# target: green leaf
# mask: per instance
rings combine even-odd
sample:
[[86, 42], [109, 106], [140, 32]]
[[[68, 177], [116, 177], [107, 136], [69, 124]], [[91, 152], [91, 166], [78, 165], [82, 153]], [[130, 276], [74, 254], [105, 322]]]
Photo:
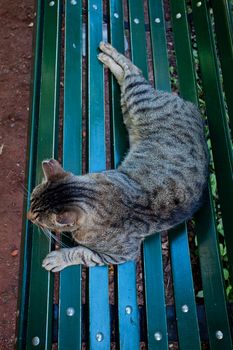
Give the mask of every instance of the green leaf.
[[169, 70], [172, 74], [174, 72], [174, 68], [175, 67], [171, 66], [170, 65]]
[[220, 250], [220, 254], [222, 257], [226, 255], [227, 251], [226, 253], [226, 246], [224, 246], [221, 242], [219, 245]]
[[199, 298], [204, 298], [204, 295], [203, 290], [199, 290], [201, 291], [198, 291], [197, 295], [195, 296]]
[[219, 245], [220, 253], [220, 255], [223, 256], [223, 248], [224, 250], [223, 245], [221, 242]]
[[230, 284], [226, 289], [227, 296], [229, 296], [229, 295], [232, 291], [232, 287]]
[[223, 268], [224, 279], [227, 280], [229, 279], [229, 271], [225, 268]]
[[194, 238], [195, 246], [198, 246], [198, 243], [197, 236], [196, 234]]
[[224, 236], [224, 231], [222, 221], [222, 219], [220, 219], [218, 224], [217, 227], [218, 232], [223, 236]]
[[217, 185], [216, 178], [214, 174], [211, 174], [210, 176], [210, 180], [212, 192], [215, 197], [216, 195], [217, 189]]

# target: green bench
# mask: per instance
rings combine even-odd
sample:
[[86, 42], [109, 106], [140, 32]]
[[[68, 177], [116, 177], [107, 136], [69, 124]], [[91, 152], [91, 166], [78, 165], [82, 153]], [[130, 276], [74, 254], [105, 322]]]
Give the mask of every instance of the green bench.
[[[178, 341], [180, 350], [199, 350], [204, 339], [211, 349], [232, 350], [231, 306], [227, 303], [216, 225], [214, 205], [210, 188], [205, 206], [195, 215], [195, 221], [205, 306], [196, 304], [186, 222], [168, 233], [169, 239], [175, 306], [166, 306], [165, 299], [161, 238], [160, 233], [145, 241], [142, 254], [144, 289], [144, 305], [137, 305], [136, 265], [133, 261], [114, 268], [114, 304], [109, 302], [109, 267], [90, 268], [86, 273], [85, 303], [82, 302], [82, 269], [79, 265], [61, 271], [59, 280], [41, 267], [42, 260], [53, 247], [53, 242], [49, 241], [27, 220], [25, 214], [29, 205], [29, 194], [25, 201], [21, 263], [21, 273], [18, 310], [17, 349], [53, 349], [68, 350], [82, 349], [82, 343], [92, 350], [109, 349], [112, 342], [116, 345], [111, 349], [132, 350], [141, 349], [167, 350], [169, 342]], [[87, 132], [88, 145], [86, 151], [87, 172], [97, 172], [106, 169], [105, 120], [105, 89], [103, 67], [97, 59], [98, 46], [103, 34], [103, 5], [101, 0], [87, 0], [87, 15], [82, 13], [82, 0], [67, 0], [63, 9], [60, 0], [48, 1], [38, 0], [35, 33], [34, 64], [28, 156], [27, 187], [30, 192], [42, 178], [41, 163], [43, 159], [58, 156], [58, 146], [62, 147], [63, 167], [77, 174], [82, 174], [83, 134], [82, 129], [83, 112], [87, 113]], [[233, 214], [232, 209], [233, 197], [232, 174], [233, 162], [229, 126], [233, 127], [233, 105], [232, 90], [233, 68], [232, 19], [228, 0], [211, 0], [215, 26], [211, 22], [208, 0], [192, 0], [192, 12], [188, 18], [185, 0], [170, 0], [170, 6], [180, 93], [184, 98], [198, 104], [197, 85], [189, 25], [191, 21], [195, 29], [204, 95], [218, 188], [218, 194], [228, 255], [230, 276], [233, 276]], [[110, 0], [106, 3], [109, 40], [119, 51], [124, 52], [124, 25], [129, 28], [132, 59], [148, 77], [146, 41], [146, 31], [150, 30], [152, 58], [156, 88], [171, 91], [163, 4], [161, 0], [148, 0], [149, 23], [145, 27], [144, 12], [145, 0], [127, 0], [129, 21], [125, 24], [123, 13], [123, 0]], [[111, 154], [114, 168], [119, 164], [127, 148], [127, 138], [121, 116], [119, 100], [119, 89], [112, 76], [110, 82]], [[60, 56], [61, 49], [62, 15], [64, 11], [65, 44], [64, 53], [64, 101], [62, 146], [58, 137], [59, 114]], [[83, 21], [87, 24], [86, 46], [87, 66], [87, 83], [84, 84], [82, 47], [83, 43]], [[215, 47], [216, 40], [218, 45], [218, 56]], [[54, 302], [54, 289], [57, 296]], [[218, 59], [221, 65], [220, 75]]]

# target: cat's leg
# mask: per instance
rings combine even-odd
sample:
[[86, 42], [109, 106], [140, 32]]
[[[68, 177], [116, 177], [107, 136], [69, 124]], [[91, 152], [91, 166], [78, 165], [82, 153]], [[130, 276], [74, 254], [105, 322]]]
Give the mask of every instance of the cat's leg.
[[60, 271], [68, 266], [82, 264], [89, 267], [94, 266], [100, 266], [105, 264], [105, 263], [99, 254], [85, 247], [81, 246], [70, 248], [64, 248], [50, 252], [43, 261], [42, 265], [46, 270], [56, 272]]
[[[99, 58], [112, 72], [116, 76], [121, 88], [121, 103], [123, 118], [125, 124], [129, 132], [130, 146], [137, 143], [140, 139], [144, 139], [151, 127], [151, 115], [155, 113], [153, 111], [156, 107], [156, 100], [158, 95], [149, 83], [143, 76], [139, 68], [134, 65], [130, 60], [120, 53], [108, 43], [100, 42], [100, 48], [103, 52]], [[116, 75], [120, 70], [120, 78]], [[123, 75], [121, 70], [123, 70]]]

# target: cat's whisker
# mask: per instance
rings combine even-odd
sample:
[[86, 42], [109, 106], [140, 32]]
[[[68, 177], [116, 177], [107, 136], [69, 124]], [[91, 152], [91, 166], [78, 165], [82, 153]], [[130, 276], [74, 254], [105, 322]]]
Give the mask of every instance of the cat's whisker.
[[24, 194], [29, 195], [30, 193], [23, 183], [20, 183], [20, 185], [24, 193]]
[[48, 241], [50, 241], [50, 237], [48, 236], [46, 232], [44, 232], [42, 228], [39, 226], [38, 225], [39, 229], [39, 233], [41, 234], [41, 233], [45, 234], [45, 238], [46, 237]]
[[71, 239], [71, 235], [69, 234], [65, 234], [67, 233], [62, 232], [62, 236], [67, 237], [65, 238]]
[[65, 248], [69, 247], [69, 246], [62, 242], [59, 238], [46, 228], [43, 228], [43, 230], [47, 235], [48, 236], [50, 237], [60, 245], [61, 247], [65, 247]]

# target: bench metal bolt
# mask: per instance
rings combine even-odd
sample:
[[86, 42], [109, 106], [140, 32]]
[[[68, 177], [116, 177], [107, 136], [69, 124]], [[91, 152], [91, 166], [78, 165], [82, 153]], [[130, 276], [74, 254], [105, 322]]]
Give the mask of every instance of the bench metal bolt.
[[55, 5], [55, 2], [54, 1], [50, 1], [49, 3], [49, 7], [50, 5], [51, 7]]
[[184, 304], [185, 305], [182, 305], [181, 309], [183, 313], [187, 313], [189, 310], [189, 309], [188, 305]]
[[94, 10], [97, 10], [98, 8], [96, 4], [92, 4], [94, 5], [92, 6]]
[[200, 7], [202, 4], [201, 0], [200, 2], [199, 0], [196, 5], [198, 7]]
[[182, 17], [181, 13], [177, 13], [176, 16], [177, 19], [180, 19]]
[[76, 5], [77, 3], [77, 1], [76, 0], [72, 0], [70, 1], [71, 5]]
[[134, 21], [135, 24], [139, 24], [139, 22], [140, 22], [138, 18], [135, 18]]
[[32, 338], [32, 345], [34, 346], [38, 346], [40, 342], [40, 340], [38, 336], [36, 336]]
[[119, 18], [119, 14], [118, 13], [114, 13], [114, 17], [117, 18]]
[[158, 341], [162, 340], [162, 336], [161, 332], [155, 332], [154, 335], [155, 340]]
[[68, 307], [66, 311], [67, 316], [68, 316], [72, 317], [75, 313], [75, 311], [73, 307]]
[[160, 23], [161, 22], [160, 18], [155, 18], [155, 23]]
[[216, 338], [219, 340], [223, 339], [223, 332], [219, 330], [217, 330], [215, 334]]
[[132, 307], [130, 306], [126, 306], [125, 311], [127, 315], [128, 313], [128, 315], [132, 313]]
[[99, 331], [96, 335], [96, 339], [99, 343], [100, 342], [102, 341], [104, 337], [102, 333], [100, 332]]

